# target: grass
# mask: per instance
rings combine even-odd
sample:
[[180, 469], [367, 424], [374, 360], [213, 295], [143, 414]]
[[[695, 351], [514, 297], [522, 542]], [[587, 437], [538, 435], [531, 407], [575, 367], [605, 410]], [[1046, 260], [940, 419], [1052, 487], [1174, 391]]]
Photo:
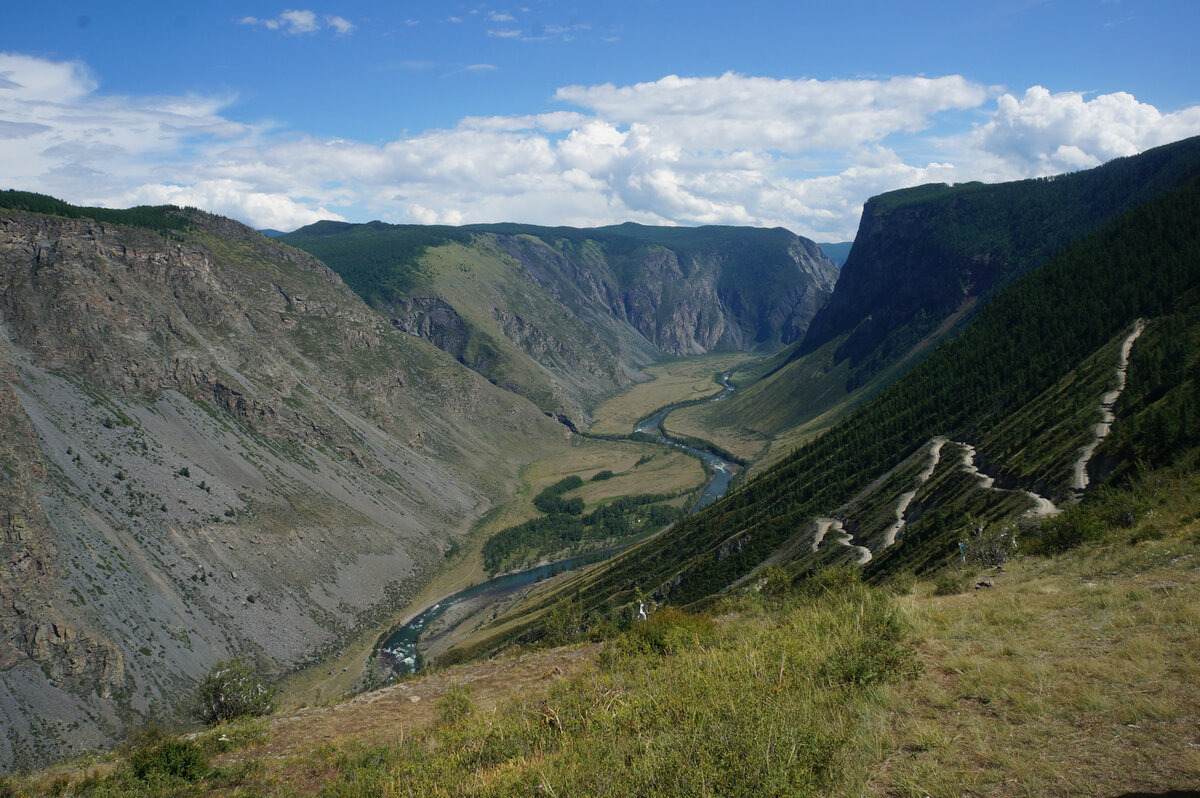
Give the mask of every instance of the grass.
[[1200, 612], [1195, 597], [1200, 586], [1200, 528], [1195, 521], [1197, 478], [1190, 476], [1156, 487], [1142, 483], [1130, 500], [1155, 492], [1155, 510], [1136, 525], [1168, 528], [1162, 536], [1144, 540], [1141, 528], [1109, 527], [1102, 539], [1053, 558], [1022, 558], [994, 578], [996, 588], [937, 598], [918, 590], [900, 601], [913, 630], [929, 678], [894, 689], [887, 698], [888, 734], [900, 742], [884, 765], [888, 790], [900, 795], [1097, 795], [1193, 788], [1200, 778], [1195, 719], [1200, 715]]
[[1200, 603], [1200, 478], [1145, 479], [1125, 494], [1143, 510], [1133, 526], [1109, 526], [1101, 537], [1053, 557], [1023, 556], [986, 575], [995, 587], [939, 596], [931, 580], [889, 589], [863, 586], [850, 571], [833, 570], [795, 586], [774, 578], [762, 590], [729, 597], [703, 616], [662, 609], [624, 631], [608, 626], [602, 642], [551, 649], [429, 673], [341, 705], [289, 713], [240, 737], [222, 732], [232, 750], [215, 751], [212, 731], [194, 744], [207, 758], [207, 771], [176, 749], [156, 753], [168, 764], [180, 760], [182, 776], [133, 772], [138, 759], [117, 759], [107, 770], [57, 771], [7, 782], [8, 794], [169, 795], [828, 795], [869, 796], [1100, 795], [1193, 788], [1200, 776], [1195, 719], [1200, 716]]
[[597, 419], [588, 431], [597, 434], [628, 435], [635, 423], [662, 407], [679, 402], [694, 400], [717, 394], [722, 389], [714, 376], [734, 369], [752, 360], [753, 356], [743, 353], [732, 354], [712, 354], [664, 362], [649, 367], [644, 371], [654, 378], [650, 381], [636, 385], [604, 402], [596, 408], [593, 414]]

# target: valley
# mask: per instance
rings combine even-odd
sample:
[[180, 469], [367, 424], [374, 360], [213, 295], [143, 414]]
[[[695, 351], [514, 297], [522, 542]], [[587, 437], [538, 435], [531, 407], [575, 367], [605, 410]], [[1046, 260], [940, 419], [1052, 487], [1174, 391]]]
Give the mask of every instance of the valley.
[[[927, 186], [888, 193], [867, 202], [859, 234], [837, 272], [812, 243], [781, 229], [441, 227], [320, 222], [273, 241], [228, 220], [170, 206], [120, 212], [75, 208], [39, 195], [6, 192], [0, 218], [0, 749], [6, 768], [24, 769], [105, 746], [151, 720], [180, 718], [190, 689], [213, 664], [233, 656], [247, 661], [278, 688], [275, 721], [245, 721], [246, 745], [277, 745], [314, 785], [361, 780], [367, 792], [451, 783], [454, 791], [505, 794], [537, 783], [670, 794], [722, 793], [740, 777], [758, 793], [893, 794], [949, 784], [935, 774], [952, 750], [941, 737], [969, 723], [972, 733], [1012, 735], [1013, 723], [1061, 735], [1065, 717], [1083, 712], [1085, 751], [1114, 738], [1122, 771], [1092, 767], [1065, 749], [1054, 753], [1089, 785], [1155, 784], [1155, 763], [1139, 760], [1124, 732], [1145, 722], [1168, 753], [1158, 760], [1161, 785], [1179, 786], [1196, 770], [1181, 744], [1187, 711], [1124, 695], [1119, 665], [1089, 670], [1104, 685], [1096, 691], [1056, 678], [1045, 662], [1084, 669], [1086, 649], [1184, 688], [1199, 631], [1186, 599], [1198, 554], [1192, 488], [1200, 459], [1200, 138], [1179, 142], [1094, 169], [1018, 184]], [[196, 776], [191, 791], [233, 789], [288, 795], [292, 778], [260, 758], [269, 747]], [[982, 793], [1019, 778], [1061, 790], [1057, 775], [1009, 761], [984, 741], [971, 754], [988, 774]], [[377, 706], [402, 739], [359, 756], [349, 719]], [[603, 559], [516, 589], [485, 589], [488, 580], [581, 555]], [[435, 604], [415, 650], [387, 640]], [[130, 771], [118, 755], [95, 783], [122, 795]], [[393, 673], [398, 659], [424, 666], [415, 674]], [[1046, 622], [1066, 648], [1032, 630]], [[706, 497], [713, 475], [733, 480]], [[524, 694], [505, 692], [506, 668]]]
[[[635, 440], [618, 441], [581, 437], [567, 450], [531, 464], [523, 471], [524, 485], [509, 502], [499, 506], [468, 538], [459, 553], [397, 619], [368, 633], [336, 658], [289, 677], [279, 701], [282, 706], [303, 706], [333, 696], [348, 695], [365, 683], [387, 678], [385, 665], [376, 661], [379, 642], [392, 631], [413, 621], [423, 610], [486, 581], [491, 575], [483, 566], [483, 544], [495, 533], [539, 515], [530, 500], [543, 489], [561, 478], [579, 475], [585, 482], [569, 494], [581, 498], [588, 509], [614, 499], [650, 494], [677, 496], [667, 502], [683, 511], [694, 504], [712, 477], [701, 468], [698, 453], [689, 455], [654, 443]], [[717, 377], [748, 361], [745, 355], [706, 355], [674, 360], [647, 368], [649, 380], [635, 385], [595, 408], [596, 421], [588, 433], [629, 436], [638, 421], [664, 406], [711, 398], [723, 392]], [[508, 592], [464, 602], [423, 632], [422, 657], [431, 660], [458, 645], [471, 645], [473, 632], [515, 602], [521, 593]], [[542, 561], [559, 561], [581, 550], [577, 548], [555, 552]], [[614, 474], [608, 479], [593, 482], [590, 477], [605, 470]]]

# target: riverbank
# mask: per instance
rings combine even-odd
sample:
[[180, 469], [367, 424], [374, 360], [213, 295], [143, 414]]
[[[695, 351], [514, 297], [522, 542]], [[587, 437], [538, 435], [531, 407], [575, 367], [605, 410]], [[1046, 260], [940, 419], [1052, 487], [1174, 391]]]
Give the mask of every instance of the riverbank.
[[[517, 572], [496, 576], [484, 582], [442, 597], [392, 630], [379, 646], [377, 670], [390, 673], [384, 682], [420, 670], [426, 658], [434, 659], [482, 628], [515, 602], [515, 596], [525, 588], [561, 573], [602, 561], [647, 537], [599, 554], [587, 554]], [[697, 403], [721, 401], [737, 390], [730, 382], [730, 372], [725, 372], [717, 377], [722, 389], [702, 399], [694, 399], [660, 408], [647, 418], [637, 421], [633, 429], [637, 441], [650, 441], [701, 460], [709, 479], [689, 512], [694, 513], [722, 497], [728, 489], [737, 470], [734, 464], [714, 453], [667, 437], [662, 430], [664, 419], [676, 408]], [[452, 635], [458, 626], [474, 619], [474, 625], [464, 634]], [[432, 648], [427, 641], [422, 649], [422, 638], [427, 631], [438, 640]], [[615, 475], [602, 482], [609, 483]]]
[[[531, 502], [538, 492], [563, 477], [578, 473], [587, 483], [578, 493], [589, 507], [618, 496], [651, 493], [675, 493], [690, 490], [711, 480], [695, 457], [652, 443], [614, 441], [578, 436], [565, 448], [527, 466], [522, 472], [523, 487], [505, 505], [494, 508], [478, 522], [468, 536], [456, 541], [456, 550], [416, 598], [384, 624], [348, 637], [341, 651], [318, 664], [287, 676], [280, 686], [279, 706], [296, 707], [326, 704], [357, 693], [385, 677], [374, 665], [376, 653], [384, 637], [442, 598], [491, 578], [483, 566], [482, 547], [489, 537], [503, 529], [526, 521], [538, 515]], [[713, 377], [753, 358], [741, 354], [700, 356], [661, 363], [646, 369], [654, 379], [634, 386], [596, 408], [597, 427], [617, 418], [623, 436], [628, 436], [634, 423], [658, 407], [701, 397], [710, 398], [722, 392]], [[615, 478], [593, 483], [589, 478], [601, 469], [616, 473]], [[437, 655], [458, 642], [452, 633], [439, 641]]]

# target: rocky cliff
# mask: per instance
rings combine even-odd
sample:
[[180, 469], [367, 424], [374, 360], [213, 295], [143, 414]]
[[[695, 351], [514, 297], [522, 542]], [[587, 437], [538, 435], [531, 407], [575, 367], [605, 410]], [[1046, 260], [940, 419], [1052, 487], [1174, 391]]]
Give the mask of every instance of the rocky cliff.
[[835, 268], [814, 243], [781, 229], [725, 228], [655, 228], [629, 224], [600, 229], [563, 232], [556, 229], [530, 228], [526, 235], [499, 235], [497, 243], [521, 265], [525, 273], [557, 297], [565, 305], [583, 314], [591, 307], [632, 328], [664, 352], [677, 357], [714, 351], [771, 351], [804, 335], [810, 320], [831, 293], [838, 276]]
[[795, 356], [800, 357], [840, 338], [835, 361], [848, 360], [851, 368], [850, 389], [859, 386], [927, 340], [949, 333], [968, 311], [980, 306], [1020, 276], [1039, 268], [1054, 254], [1128, 210], [1197, 174], [1200, 139], [1192, 138], [1075, 174], [1001, 184], [928, 185], [884, 194], [867, 202], [856, 238], [829, 303], [816, 314]]
[[179, 210], [179, 230], [163, 232], [87, 220], [0, 210], [0, 611], [0, 769], [29, 765], [118, 738], [130, 723], [170, 714], [216, 660], [240, 655], [275, 673], [311, 659], [410, 597], [453, 539], [510, 487], [531, 451], [560, 445], [565, 431], [525, 400], [495, 387], [430, 344], [396, 329], [347, 289], [338, 276], [310, 256], [224, 219]]
[[785, 230], [720, 227], [664, 228], [628, 224], [597, 229], [549, 228], [509, 224], [454, 228], [320, 223], [285, 236], [286, 241], [319, 254], [400, 328], [429, 340], [493, 381], [526, 396], [547, 412], [586, 425], [588, 408], [637, 377], [638, 368], [665, 355], [679, 356], [714, 351], [773, 351], [798, 339], [832, 290], [838, 272], [816, 245]]

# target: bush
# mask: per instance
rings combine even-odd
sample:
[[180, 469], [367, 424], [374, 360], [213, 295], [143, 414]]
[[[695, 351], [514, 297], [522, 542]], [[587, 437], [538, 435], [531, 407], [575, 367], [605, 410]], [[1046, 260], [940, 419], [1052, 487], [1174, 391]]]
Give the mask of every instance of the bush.
[[820, 674], [828, 684], [865, 686], [919, 675], [923, 666], [913, 650], [903, 644], [903, 626], [895, 606], [878, 594], [866, 594], [855, 614], [858, 627], [853, 634], [846, 635], [843, 641], [821, 665]]
[[998, 529], [983, 527], [967, 542], [964, 552], [966, 561], [983, 568], [990, 568], [1005, 564], [1016, 551], [1016, 526], [1010, 524]]
[[671, 654], [713, 641], [716, 635], [716, 627], [708, 617], [686, 613], [671, 607], [663, 607], [651, 612], [646, 621], [635, 622], [618, 641], [618, 648], [624, 653], [656, 653], [662, 655]]
[[954, 568], [946, 568], [937, 574], [934, 581], [933, 595], [938, 596], [955, 595], [966, 591], [972, 580], [972, 575], [965, 571]]
[[468, 686], [459, 686], [451, 687], [437, 704], [439, 721], [443, 725], [451, 725], [459, 722], [472, 715], [475, 709], [472, 689]]
[[265, 715], [272, 710], [273, 691], [263, 684], [259, 676], [249, 664], [239, 660], [232, 660], [217, 663], [201, 683], [198, 692], [196, 713], [200, 720], [209, 724], [240, 717]]
[[140, 780], [149, 780], [155, 777], [172, 777], [194, 782], [203, 778], [210, 772], [207, 756], [195, 742], [168, 736], [156, 731], [148, 731], [135, 741], [136, 746], [128, 756], [126, 762], [133, 775]]

